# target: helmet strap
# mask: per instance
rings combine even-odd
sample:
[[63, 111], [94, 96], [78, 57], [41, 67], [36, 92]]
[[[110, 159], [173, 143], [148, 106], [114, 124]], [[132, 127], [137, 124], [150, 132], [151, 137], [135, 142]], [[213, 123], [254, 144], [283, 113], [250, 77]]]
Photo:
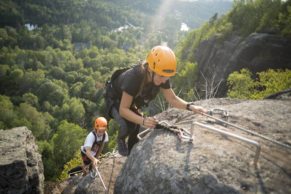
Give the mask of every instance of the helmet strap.
[[149, 73], [151, 77], [151, 81], [153, 84], [155, 72], [153, 71], [149, 71], [148, 65], [147, 62], [145, 68], [146, 66], [146, 71], [148, 75]]
[[151, 82], [154, 83], [154, 78], [155, 72], [152, 71], [152, 78]]

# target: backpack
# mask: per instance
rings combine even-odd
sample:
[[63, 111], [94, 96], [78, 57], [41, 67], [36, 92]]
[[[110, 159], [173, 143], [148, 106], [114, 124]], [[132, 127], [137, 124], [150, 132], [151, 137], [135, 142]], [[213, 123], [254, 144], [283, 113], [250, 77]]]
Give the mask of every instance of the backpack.
[[124, 72], [128, 70], [129, 68], [129, 67], [127, 68], [119, 69], [114, 72], [109, 80], [107, 80], [105, 84], [105, 88], [104, 95], [106, 108], [105, 109], [105, 115], [104, 115], [108, 122], [109, 121], [113, 118], [110, 112], [111, 112], [112, 107], [115, 105], [117, 106], [117, 103], [115, 101], [117, 100], [116, 97], [117, 96], [114, 89], [112, 85], [113, 80], [114, 80], [120, 75]]
[[[113, 118], [111, 114], [110, 113], [113, 106], [119, 107], [119, 99], [116, 99], [117, 94], [116, 93], [114, 88], [113, 87], [112, 82], [120, 75], [126, 71], [136, 66], [141, 65], [141, 63], [138, 64], [131, 67], [128, 67], [116, 70], [112, 75], [110, 79], [110, 80], [107, 81], [105, 85], [105, 92], [104, 94], [106, 106], [105, 113], [105, 117], [108, 121]], [[140, 87], [139, 91], [135, 97], [139, 95], [141, 93], [146, 80], [146, 76], [144, 76], [142, 84]]]

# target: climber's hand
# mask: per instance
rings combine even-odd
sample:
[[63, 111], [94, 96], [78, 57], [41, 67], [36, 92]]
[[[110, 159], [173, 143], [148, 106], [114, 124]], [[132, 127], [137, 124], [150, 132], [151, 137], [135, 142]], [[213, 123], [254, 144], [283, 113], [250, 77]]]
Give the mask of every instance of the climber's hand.
[[142, 125], [148, 128], [155, 128], [156, 124], [157, 126], [158, 121], [153, 117], [145, 117], [144, 116]]
[[195, 113], [202, 114], [203, 113], [207, 114], [208, 112], [208, 110], [200, 106], [197, 106], [191, 105], [190, 104], [189, 109]]
[[97, 167], [98, 163], [100, 163], [100, 161], [96, 158], [94, 158], [93, 162], [92, 160], [92, 165], [95, 167]]

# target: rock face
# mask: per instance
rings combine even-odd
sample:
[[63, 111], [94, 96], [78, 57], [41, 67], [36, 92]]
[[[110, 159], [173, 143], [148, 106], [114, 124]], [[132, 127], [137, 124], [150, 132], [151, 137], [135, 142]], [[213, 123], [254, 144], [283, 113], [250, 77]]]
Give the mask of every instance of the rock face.
[[59, 193], [66, 194], [90, 194], [94, 193], [95, 194], [102, 193], [112, 194], [114, 190], [114, 186], [116, 178], [120, 172], [122, 167], [126, 161], [126, 157], [123, 157], [118, 154], [114, 153], [109, 156], [103, 159], [101, 163], [98, 168], [103, 180], [105, 185], [107, 189], [107, 193], [105, 190], [99, 177], [93, 178], [88, 174], [87, 176], [75, 176], [70, 178], [58, 185], [52, 189], [45, 191], [45, 194], [61, 194]]
[[[181, 142], [175, 134], [164, 129], [156, 129], [135, 145], [129, 157], [125, 158], [115, 154], [103, 159], [98, 168], [109, 191], [105, 192], [99, 177], [94, 178], [78, 176], [70, 178], [53, 189], [46, 190], [47, 194], [99, 193], [132, 194], [156, 193], [163, 194], [178, 193], [184, 194], [195, 193], [208, 194], [243, 193], [247, 194], [260, 193], [277, 193], [282, 194], [291, 193], [291, 151], [258, 137], [230, 127], [226, 128], [214, 120], [185, 111], [176, 109], [170, 109], [157, 115], [158, 119], [167, 121], [192, 132], [194, 139], [193, 143]], [[223, 99], [211, 99], [194, 102], [197, 105], [201, 105], [209, 109], [218, 108], [228, 110], [230, 115], [228, 121], [235, 124], [291, 146], [291, 100], [272, 100], [250, 101]], [[224, 135], [219, 134], [197, 126], [192, 126], [193, 121], [197, 121], [213, 127], [243, 136], [259, 143], [262, 147], [260, 154], [257, 167], [253, 165], [257, 147]], [[219, 118], [219, 115], [213, 115]]]
[[30, 130], [25, 127], [19, 127], [8, 130], [0, 130], [0, 146], [1, 150], [0, 165], [0, 193], [6, 194], [20, 194], [24, 193], [35, 194], [44, 193], [44, 185], [43, 164], [41, 159], [41, 155], [38, 153], [38, 149], [35, 143], [35, 139]]
[[[194, 139], [193, 143], [181, 142], [177, 135], [165, 129], [156, 129], [145, 137], [145, 139], [136, 144], [116, 180], [114, 193], [119, 194], [158, 193], [162, 194], [177, 193], [201, 193], [205, 194], [224, 193], [291, 193], [291, 150], [277, 145], [258, 137], [228, 126], [226, 127], [212, 119], [204, 116], [192, 114], [188, 111], [183, 111], [175, 109], [170, 109], [156, 116], [161, 120], [166, 120], [170, 123], [188, 130], [193, 134]], [[218, 108], [228, 110], [230, 115], [227, 121], [261, 134], [290, 146], [291, 144], [291, 100], [276, 100], [246, 101], [222, 99], [212, 99], [198, 102], [196, 103], [209, 109]], [[257, 167], [253, 164], [256, 151], [256, 147], [252, 145], [192, 124], [194, 120], [200, 122], [206, 125], [245, 137], [257, 142], [261, 145], [261, 150]]]
[[[264, 71], [270, 68], [275, 69], [291, 69], [291, 57], [290, 53], [291, 47], [291, 40], [275, 35], [263, 33], [254, 33], [245, 38], [234, 35], [223, 41], [222, 41], [215, 37], [202, 42], [197, 49], [195, 56], [200, 74], [198, 80], [197, 86], [205, 87], [205, 79], [207, 78], [209, 87], [213, 79], [215, 84], [221, 82], [218, 95], [221, 97], [227, 93], [226, 82], [228, 75], [234, 71], [237, 71], [243, 68], [247, 68], [253, 72], [257, 72]], [[201, 91], [206, 88], [197, 88]]]

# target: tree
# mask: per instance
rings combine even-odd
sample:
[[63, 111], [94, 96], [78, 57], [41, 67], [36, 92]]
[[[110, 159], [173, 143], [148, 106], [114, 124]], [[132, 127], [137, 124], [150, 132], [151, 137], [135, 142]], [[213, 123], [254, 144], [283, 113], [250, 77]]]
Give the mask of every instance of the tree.
[[63, 69], [59, 67], [52, 67], [49, 72], [49, 76], [50, 75], [55, 79], [64, 79], [65, 75], [66, 75]]
[[51, 105], [61, 105], [68, 95], [68, 91], [60, 86], [56, 84], [50, 80], [47, 80], [41, 85], [37, 91], [38, 96], [41, 102], [45, 101], [49, 101]]
[[19, 115], [18, 120], [13, 124], [16, 126], [24, 125], [28, 125], [27, 127], [30, 129], [37, 140], [48, 140], [51, 129], [49, 124], [53, 119], [54, 118], [50, 115], [51, 114], [38, 112], [35, 108], [30, 105], [25, 103], [21, 103], [19, 107], [17, 108]]
[[84, 120], [85, 110], [82, 103], [81, 103], [80, 99], [74, 98], [72, 98], [70, 99], [64, 103], [58, 113], [58, 118], [62, 118], [63, 120], [67, 120], [70, 122], [75, 123], [80, 125], [82, 124]]
[[40, 107], [39, 106], [38, 99], [37, 95], [36, 97], [33, 93], [25, 93], [22, 98], [23, 98], [23, 99], [25, 103], [30, 105], [36, 108]]
[[81, 92], [83, 85], [83, 83], [81, 82], [77, 82], [71, 86], [70, 91], [70, 95], [74, 97], [79, 97], [81, 96]]
[[89, 77], [87, 77], [85, 82], [84, 83], [82, 90], [82, 97], [90, 100], [93, 100], [95, 92], [96, 92], [95, 85], [95, 80], [93, 78]]
[[261, 99], [274, 93], [285, 90], [291, 88], [291, 70], [272, 70], [272, 69], [265, 71], [257, 73], [257, 79], [255, 80], [252, 79], [253, 75], [248, 69], [243, 69], [239, 72], [235, 72], [229, 75], [228, 80], [228, 84], [229, 88], [228, 92], [228, 96], [233, 98], [252, 99]]
[[[180, 69], [178, 71], [179, 73], [175, 76], [174, 80], [175, 78], [174, 84], [175, 82], [175, 88], [179, 89], [183, 89], [182, 97], [184, 98], [189, 95], [187, 94], [190, 90], [194, 88], [195, 80], [196, 78], [197, 64], [188, 62], [183, 62]], [[193, 100], [193, 95], [192, 98], [187, 100]], [[182, 91], [178, 91], [179, 94]]]
[[56, 178], [58, 173], [58, 167], [57, 165], [58, 163], [59, 162], [54, 159], [53, 151], [53, 147], [52, 142], [44, 141], [37, 141], [38, 149], [41, 154], [44, 168], [44, 173], [46, 181], [47, 180], [52, 180]]
[[229, 87], [227, 95], [232, 98], [236, 98], [247, 99], [253, 93], [255, 88], [255, 84], [251, 77], [252, 75], [250, 71], [246, 69], [243, 69], [239, 71], [241, 72], [236, 71], [230, 74], [227, 80], [228, 86]]
[[79, 149], [83, 142], [86, 134], [86, 130], [81, 128], [77, 125], [70, 123], [65, 120], [63, 120], [58, 127], [57, 130], [52, 139], [53, 151], [53, 153], [55, 161], [59, 161], [57, 163], [57, 168], [60, 170], [66, 162], [73, 158], [75, 151]]
[[14, 107], [8, 96], [6, 96], [0, 95], [0, 122], [0, 129], [8, 129], [12, 127], [13, 127], [13, 122], [16, 118], [14, 110]]
[[32, 71], [34, 70], [29, 69], [25, 71], [24, 74], [22, 81], [20, 84], [20, 89], [22, 92], [23, 93], [30, 92], [38, 94], [37, 93], [39, 87], [45, 79], [45, 72], [42, 70]]
[[75, 83], [78, 78], [78, 73], [75, 71], [71, 71], [65, 74], [65, 81], [69, 83], [70, 84]]
[[257, 81], [258, 88], [262, 88], [261, 90], [257, 90], [251, 97], [257, 99], [257, 98], [261, 99], [272, 94], [291, 88], [291, 70], [277, 70], [269, 69], [269, 70], [257, 73], [259, 77], [259, 81]]

